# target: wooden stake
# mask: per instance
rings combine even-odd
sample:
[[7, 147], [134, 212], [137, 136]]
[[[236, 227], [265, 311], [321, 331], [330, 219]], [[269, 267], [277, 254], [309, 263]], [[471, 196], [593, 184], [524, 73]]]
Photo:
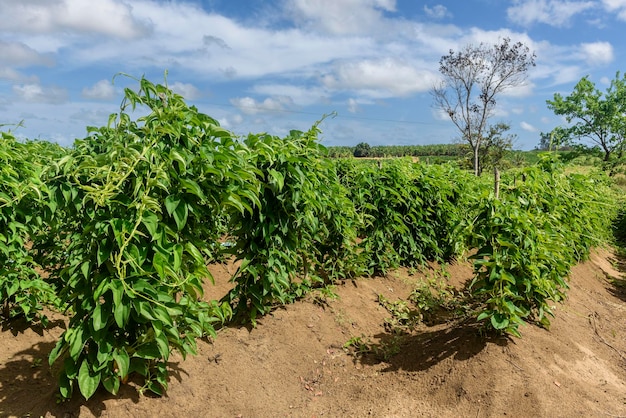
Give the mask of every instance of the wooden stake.
[[497, 167], [494, 167], [494, 190], [495, 198], [497, 199], [499, 198], [500, 180], [500, 173]]

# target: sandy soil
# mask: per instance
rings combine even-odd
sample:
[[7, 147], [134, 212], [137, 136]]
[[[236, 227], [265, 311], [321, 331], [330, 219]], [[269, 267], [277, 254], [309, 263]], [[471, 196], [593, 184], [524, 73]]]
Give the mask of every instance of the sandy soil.
[[[597, 251], [589, 261], [573, 269], [568, 301], [557, 306], [550, 331], [529, 325], [522, 327], [522, 339], [485, 338], [471, 322], [450, 321], [429, 326], [421, 325], [412, 333], [396, 339], [383, 325], [390, 314], [379, 304], [379, 294], [391, 301], [404, 299], [421, 279], [436, 276], [437, 269], [420, 272], [396, 271], [385, 278], [351, 280], [336, 288], [337, 299], [310, 298], [282, 308], [259, 320], [257, 328], [231, 327], [221, 330], [215, 343], [199, 341], [199, 354], [184, 361], [179, 355], [171, 358], [169, 391], [163, 398], [139, 395], [133, 383], [126, 385], [117, 398], [100, 391], [86, 403], [78, 393], [71, 401], [59, 405], [55, 402], [56, 380], [46, 358], [63, 329], [65, 319], [57, 314], [53, 327], [46, 330], [24, 328], [18, 323], [6, 324], [0, 333], [0, 416], [35, 417], [361, 417], [495, 417], [609, 417], [626, 416], [626, 282], [614, 266], [618, 264], [611, 252]], [[210, 296], [225, 294], [233, 265], [212, 266], [217, 285], [207, 289]], [[472, 276], [469, 263], [449, 266], [449, 283], [460, 288]], [[358, 355], [343, 348], [347, 341], [360, 339], [379, 353]]]

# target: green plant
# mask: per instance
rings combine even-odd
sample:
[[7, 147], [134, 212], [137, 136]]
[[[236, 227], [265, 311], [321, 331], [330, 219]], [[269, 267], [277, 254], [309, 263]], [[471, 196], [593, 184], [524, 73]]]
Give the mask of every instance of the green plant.
[[411, 294], [408, 298], [418, 310], [420, 320], [428, 324], [440, 322], [442, 320], [449, 319], [450, 315], [454, 317], [462, 316], [467, 314], [467, 309], [471, 304], [470, 296], [457, 291], [454, 287], [448, 284], [444, 277], [439, 279], [434, 277], [422, 282]]
[[42, 227], [43, 221], [39, 211], [45, 205], [48, 189], [41, 179], [42, 165], [34, 160], [35, 149], [29, 144], [18, 143], [10, 132], [2, 132], [0, 138], [0, 300], [2, 304], [0, 315], [7, 319], [23, 316], [29, 321], [40, 320], [45, 327], [48, 319], [40, 313], [44, 305], [59, 306], [60, 302], [53, 287], [38, 272], [38, 266], [29, 249], [32, 244], [30, 240], [37, 230]]
[[357, 144], [354, 149], [353, 154], [354, 157], [368, 157], [370, 154], [370, 150], [371, 148], [369, 144], [364, 142], [360, 142], [362, 143]]
[[375, 356], [379, 359], [383, 361], [389, 361], [393, 357], [401, 352], [401, 345], [404, 341], [404, 337], [396, 334], [392, 334], [389, 338], [382, 339], [379, 345], [372, 348]]
[[422, 318], [420, 311], [412, 309], [408, 306], [407, 301], [400, 300], [392, 302], [388, 300], [381, 294], [378, 297], [378, 303], [383, 307], [391, 314], [391, 318], [385, 318], [385, 328], [388, 332], [397, 333], [406, 333], [410, 332], [418, 325]]
[[474, 182], [469, 175], [449, 166], [431, 166], [413, 163], [410, 159], [386, 161], [380, 168], [357, 161], [337, 161], [340, 182], [350, 191], [350, 196], [358, 213], [362, 214], [363, 220], [358, 229], [358, 234], [363, 240], [358, 244], [369, 274], [383, 273], [399, 266], [413, 267], [422, 265], [429, 260], [447, 260], [461, 253], [465, 242], [464, 231], [458, 227], [462, 219], [472, 215], [468, 191]]
[[587, 257], [592, 246], [608, 238], [607, 216], [610, 220], [615, 209], [614, 198], [604, 178], [593, 176], [565, 175], [556, 159], [550, 155], [546, 155], [537, 166], [524, 169], [521, 182], [511, 182], [511, 178], [504, 178], [501, 197], [486, 196], [481, 200], [479, 214], [471, 226], [473, 230], [471, 237], [472, 245], [479, 249], [474, 256], [475, 277], [471, 285], [473, 295], [486, 298], [486, 306], [478, 316], [478, 320], [486, 320], [489, 328], [519, 336], [519, 326], [527, 320], [532, 320], [545, 327], [550, 325], [549, 317], [552, 313], [551, 304], [562, 300], [568, 287], [566, 279], [572, 266]]
[[264, 134], [250, 136], [244, 141], [251, 151], [251, 162], [255, 169], [255, 182], [260, 185], [260, 203], [251, 210], [231, 215], [231, 234], [238, 239], [232, 251], [242, 263], [233, 279], [236, 285], [224, 300], [231, 304], [236, 315], [254, 323], [257, 316], [268, 312], [277, 304], [285, 304], [303, 296], [313, 287], [329, 284], [336, 280], [357, 274], [360, 270], [355, 244], [357, 215], [353, 203], [348, 199], [346, 189], [339, 183], [333, 162], [325, 157], [325, 150], [317, 141], [318, 128], [316, 123], [308, 132], [293, 131], [284, 139]]
[[[72, 314], [69, 325], [49, 357], [50, 365], [58, 360], [63, 362], [60, 378], [60, 396], [68, 399], [77, 385], [85, 399], [89, 399], [100, 385], [114, 395], [132, 372], [143, 376], [146, 389], [160, 395], [167, 389], [167, 361], [173, 349], [184, 355], [196, 353], [196, 338], [215, 334], [214, 326], [229, 319], [231, 314], [229, 305], [201, 301], [203, 280], [211, 278], [206, 266], [219, 252], [219, 214], [223, 211], [251, 211], [258, 201], [253, 168], [247, 166], [245, 151], [235, 139], [213, 119], [186, 105], [183, 99], [163, 85], [155, 85], [142, 77], [138, 93], [127, 88], [120, 113], [111, 115], [108, 126], [89, 129], [89, 136], [75, 143], [74, 150], [54, 164], [47, 175], [53, 207], [51, 232], [62, 233], [65, 248], [58, 265], [53, 266], [53, 276], [61, 288], [60, 296], [70, 304]], [[126, 109], [137, 112], [136, 107], [147, 108], [149, 113], [133, 121]]]
[[313, 303], [314, 303], [320, 306], [324, 306], [328, 305], [328, 300], [336, 300], [340, 297], [336, 292], [336, 285], [327, 285], [316, 289], [314, 289], [313, 295]]
[[401, 335], [393, 334], [391, 337], [381, 340], [379, 344], [374, 343], [364, 335], [351, 337], [343, 346], [344, 350], [358, 358], [359, 357], [370, 354], [375, 356], [379, 361], [387, 361], [397, 354], [401, 352], [401, 345], [404, 339]]
[[359, 356], [370, 353], [372, 351], [371, 347], [371, 343], [364, 334], [360, 336], [354, 336], [349, 339], [343, 346], [344, 350], [345, 350], [358, 357]]

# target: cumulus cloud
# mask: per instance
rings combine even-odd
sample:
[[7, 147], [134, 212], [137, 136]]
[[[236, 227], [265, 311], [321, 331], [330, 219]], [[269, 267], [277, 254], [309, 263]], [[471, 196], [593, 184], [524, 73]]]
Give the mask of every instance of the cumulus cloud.
[[54, 62], [52, 58], [48, 55], [43, 55], [27, 45], [21, 42], [7, 42], [0, 40], [0, 56], [2, 56], [2, 61], [4, 65], [15, 67], [22, 67], [34, 65], [38, 65], [51, 66]]
[[415, 93], [429, 91], [438, 79], [438, 75], [430, 70], [421, 69], [399, 60], [392, 58], [384, 58], [377, 60], [366, 60], [346, 62], [339, 64], [333, 73], [327, 74], [322, 77], [322, 82], [324, 86], [332, 90], [353, 90], [369, 97], [381, 98], [399, 96], [404, 96]]
[[292, 84], [280, 83], [262, 83], [254, 86], [251, 90], [255, 93], [261, 95], [273, 96], [277, 95], [289, 97], [293, 103], [301, 106], [305, 106], [327, 101], [329, 92], [324, 89], [317, 86], [301, 86]]
[[535, 23], [541, 23], [557, 27], [561, 27], [569, 25], [572, 17], [584, 11], [594, 8], [597, 4], [592, 1], [542, 0], [514, 0], [512, 6], [507, 9], [507, 17], [512, 22], [524, 26], [530, 26]]
[[44, 88], [39, 84], [31, 83], [29, 84], [21, 84], [13, 86], [13, 91], [20, 101], [35, 103], [40, 103], [57, 104], [65, 102], [68, 96], [66, 90], [58, 87], [50, 87]]
[[538, 129], [529, 123], [524, 121], [523, 121], [521, 122], [520, 123], [520, 127], [524, 130], [531, 133], [538, 132]]
[[231, 104], [238, 108], [243, 114], [254, 115], [263, 113], [284, 111], [288, 107], [293, 106], [293, 100], [287, 96], [276, 96], [274, 97], [269, 97], [262, 101], [258, 101], [251, 97], [235, 98], [230, 100]]
[[147, 32], [148, 28], [145, 23], [137, 20], [132, 13], [132, 7], [120, 0], [49, 0], [45, 1], [37, 0], [22, 0], [18, 1], [0, 1], [0, 15], [11, 18], [0, 19], [0, 30], [9, 31], [46, 34], [69, 31], [71, 32], [100, 34], [127, 39], [135, 38]]
[[55, 63], [50, 55], [37, 52], [36, 50], [21, 42], [8, 42], [0, 40], [0, 57], [3, 57], [0, 61], [0, 79], [7, 79], [12, 81], [31, 82], [37, 81], [36, 77], [26, 75], [16, 69], [20, 68], [26, 68], [32, 66], [51, 66]]
[[[19, 81], [23, 79], [24, 77], [21, 73], [12, 68], [0, 66], [0, 79], [5, 79], [13, 81]], [[32, 81], [38, 81], [35, 79], [33, 80], [29, 80]]]
[[347, 108], [350, 113], [356, 113], [359, 109], [359, 104], [357, 100], [353, 98], [349, 98], [347, 102]]
[[618, 18], [622, 20], [626, 20], [626, 0], [602, 0], [602, 4], [603, 4], [606, 10], [612, 13], [617, 13]]
[[535, 84], [527, 80], [524, 83], [511, 87], [503, 91], [501, 95], [508, 97], [516, 97], [518, 98], [531, 96], [534, 90]]
[[168, 86], [174, 93], [181, 95], [184, 99], [188, 100], [192, 100], [197, 99], [200, 95], [200, 91], [193, 85], [189, 83], [176, 82]]
[[328, 33], [337, 34], [352, 34], [367, 33], [381, 26], [385, 12], [394, 12], [396, 1], [392, 0], [289, 0], [287, 4], [287, 11], [295, 21]]
[[582, 55], [584, 60], [588, 62], [591, 65], [595, 65], [597, 66], [609, 64], [613, 61], [614, 57], [614, 53], [612, 45], [608, 42], [595, 42], [593, 43], [584, 43], [580, 45]]
[[109, 80], [104, 79], [99, 81], [92, 86], [84, 88], [81, 93], [82, 97], [89, 99], [102, 100], [109, 100], [115, 97], [115, 90], [112, 84]]
[[424, 10], [427, 16], [433, 19], [442, 19], [447, 17], [451, 17], [451, 14], [445, 6], [441, 5], [436, 5], [431, 8], [426, 5], [425, 4], [424, 9]]

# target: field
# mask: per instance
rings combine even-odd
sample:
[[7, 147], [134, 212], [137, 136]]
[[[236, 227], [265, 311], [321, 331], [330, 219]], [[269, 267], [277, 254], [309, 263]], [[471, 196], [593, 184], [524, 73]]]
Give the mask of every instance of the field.
[[[523, 338], [484, 338], [471, 323], [450, 322], [420, 327], [397, 342], [400, 351], [386, 360], [368, 352], [356, 357], [351, 349], [342, 347], [353, 337], [361, 337], [376, 347], [393, 336], [383, 326], [390, 313], [377, 302], [379, 293], [391, 300], [406, 298], [417, 283], [438, 272], [437, 267], [410, 275], [407, 270], [394, 271], [385, 278], [359, 278], [336, 287], [337, 299], [309, 298], [276, 310], [260, 320], [256, 328], [231, 326], [221, 331], [214, 343], [200, 341], [197, 355], [183, 360], [178, 354], [170, 359], [171, 376], [169, 390], [164, 398], [137, 395], [137, 384], [132, 382], [116, 397], [101, 391], [87, 402], [79, 397], [60, 405], [55, 403], [56, 381], [45, 359], [62, 330], [62, 316], [50, 330], [20, 329], [18, 323], [0, 332], [0, 416], [91, 417], [165, 417], [196, 416], [245, 417], [413, 417], [481, 417], [626, 416], [626, 378], [624, 356], [626, 352], [626, 313], [623, 280], [612, 283], [607, 278], [623, 275], [612, 268], [613, 254], [603, 250], [593, 254], [591, 260], [573, 268], [568, 300], [556, 308], [556, 317], [549, 331], [533, 326], [523, 326]], [[229, 264], [212, 266], [217, 285], [207, 287], [207, 294], [216, 296], [228, 290], [227, 280], [234, 266]], [[459, 287], [473, 276], [470, 264], [462, 263], [449, 266], [449, 282]]]
[[[624, 279], [620, 269], [626, 228], [623, 191], [614, 177], [599, 169], [571, 169], [557, 153], [537, 153], [535, 163], [503, 170], [500, 176], [474, 176], [457, 164], [432, 164], [409, 157], [366, 162], [352, 158], [332, 159], [318, 141], [318, 125], [280, 138], [263, 133], [238, 138], [166, 88], [142, 79], [139, 92], [128, 90], [121, 112], [68, 149], [42, 141], [18, 142], [9, 131], [0, 137], [0, 289], [3, 356], [0, 360], [0, 415], [15, 416], [373, 416], [620, 415], [624, 414]], [[149, 110], [135, 121], [123, 109], [129, 107]]]

